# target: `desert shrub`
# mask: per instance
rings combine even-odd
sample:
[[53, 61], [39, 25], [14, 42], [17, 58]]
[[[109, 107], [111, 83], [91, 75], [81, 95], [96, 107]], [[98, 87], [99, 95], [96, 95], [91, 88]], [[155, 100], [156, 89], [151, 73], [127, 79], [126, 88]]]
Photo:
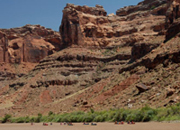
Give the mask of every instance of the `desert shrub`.
[[48, 116], [50, 116], [54, 114], [52, 111], [49, 111]]
[[41, 122], [42, 116], [42, 114], [40, 112], [36, 118], [35, 118], [34, 122], [38, 123]]
[[145, 122], [149, 121], [153, 119], [156, 113], [156, 111], [152, 109], [148, 110], [144, 112], [143, 113], [143, 117], [142, 121]]
[[52, 115], [50, 116], [48, 116], [46, 120], [48, 121], [46, 122], [52, 122], [54, 120], [54, 116]]
[[25, 121], [25, 117], [21, 117], [19, 118], [18, 118], [14, 121], [17, 123], [24, 123]]
[[53, 122], [62, 122], [63, 115], [62, 117], [62, 115], [58, 115], [54, 118]]
[[103, 117], [105, 118], [105, 121], [110, 121], [111, 119], [111, 122], [114, 118], [116, 114], [116, 111], [112, 110], [110, 110], [105, 113], [103, 113]]
[[2, 120], [2, 123], [5, 123], [10, 120], [11, 116], [12, 115], [6, 114]]
[[152, 10], [156, 8], [154, 5], [150, 8]]
[[[81, 115], [73, 115], [69, 117], [71, 119], [68, 119], [72, 122], [77, 122], [79, 120], [80, 116]], [[82, 118], [81, 117], [81, 119], [82, 119]]]
[[136, 115], [133, 113], [129, 114], [128, 114], [125, 120], [126, 121], [135, 121], [136, 119]]
[[125, 121], [128, 116], [130, 113], [130, 111], [128, 110], [124, 110], [121, 114], [119, 118], [120, 120]]
[[141, 118], [142, 116], [142, 120], [140, 121], [146, 122], [152, 120], [157, 113], [157, 111], [156, 110], [152, 108], [147, 105], [144, 107], [143, 107], [140, 111], [142, 115]]
[[96, 122], [104, 122], [105, 120], [105, 118], [103, 116], [99, 115], [95, 117], [93, 121]]
[[95, 112], [94, 109], [91, 108], [90, 110], [92, 114], [93, 113]]
[[108, 111], [97, 111], [91, 110], [87, 113], [80, 111], [75, 112], [56, 115], [51, 112], [49, 112], [48, 116], [41, 116], [43, 115], [39, 113], [37, 116], [38, 117], [31, 117], [31, 118], [27, 116], [25, 117], [11, 118], [11, 115], [5, 115], [3, 119], [1, 119], [3, 124], [4, 122], [10, 121], [13, 123], [19, 123], [38, 122], [90, 122], [95, 121], [95, 122], [114, 121], [132, 121], [139, 122], [144, 121], [142, 122], [151, 121], [163, 121], [180, 120], [180, 104], [176, 104], [178, 105], [171, 106], [164, 108], [162, 108], [154, 109], [146, 105], [146, 106], [140, 109], [133, 110], [129, 109], [111, 109]]
[[68, 114], [66, 115], [64, 115], [61, 119], [62, 122], [70, 122], [71, 120], [70, 119], [70, 115]]
[[134, 121], [138, 122], [142, 121], [143, 117], [143, 113], [139, 110], [133, 110], [129, 112], [128, 111], [125, 121]]
[[30, 120], [30, 122], [34, 122], [35, 121], [35, 117], [31, 117]]
[[170, 110], [170, 114], [173, 115], [180, 115], [180, 106], [179, 105], [175, 105], [170, 107], [171, 109]]
[[121, 114], [122, 113], [119, 109], [118, 112], [117, 110], [112, 120], [113, 121], [120, 121], [121, 119], [120, 120]]
[[142, 120], [144, 122], [150, 121], [153, 117], [154, 115], [154, 111], [153, 110], [149, 110], [145, 112]]
[[25, 119], [26, 120], [23, 122], [28, 123], [30, 122], [30, 120], [29, 116], [26, 116]]
[[78, 122], [83, 122], [84, 116], [83, 115], [79, 115], [77, 121]]
[[92, 122], [94, 118], [93, 117], [91, 114], [87, 114], [89, 115], [85, 115], [83, 119], [83, 122]]
[[154, 118], [155, 121], [161, 121], [165, 120], [165, 119], [168, 114], [167, 109], [161, 109], [163, 108], [157, 110], [157, 114]]
[[30, 120], [29, 116], [24, 117], [12, 118], [11, 122], [14, 123], [29, 123], [30, 121]]

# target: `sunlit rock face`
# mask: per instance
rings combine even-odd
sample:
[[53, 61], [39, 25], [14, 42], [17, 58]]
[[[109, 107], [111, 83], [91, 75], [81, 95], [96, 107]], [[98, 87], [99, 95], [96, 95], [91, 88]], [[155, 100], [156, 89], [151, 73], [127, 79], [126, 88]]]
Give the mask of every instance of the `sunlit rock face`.
[[47, 56], [61, 49], [61, 39], [60, 34], [50, 29], [45, 28], [39, 25], [27, 25], [19, 28], [5, 29], [0, 29], [0, 55], [1, 57], [0, 62], [15, 63], [28, 62], [37, 63], [42, 59]]

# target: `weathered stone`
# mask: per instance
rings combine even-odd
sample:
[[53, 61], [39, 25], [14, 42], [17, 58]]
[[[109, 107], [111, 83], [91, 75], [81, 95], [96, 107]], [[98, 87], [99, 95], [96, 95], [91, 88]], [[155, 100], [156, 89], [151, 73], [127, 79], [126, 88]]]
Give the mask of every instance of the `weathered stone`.
[[171, 89], [169, 88], [167, 89], [166, 98], [173, 95], [175, 93], [175, 89]]
[[151, 88], [141, 83], [139, 84], [137, 84], [136, 87], [139, 91], [139, 93], [145, 92], [146, 91], [150, 89]]
[[134, 46], [132, 48], [131, 54], [132, 58], [131, 56], [132, 61], [134, 61], [144, 56], [148, 53], [152, 51], [154, 49], [160, 45], [160, 43], [136, 43], [138, 44], [134, 44]]
[[[155, 10], [157, 11], [152, 11], [152, 14], [161, 15], [163, 15], [166, 11], [166, 6], [165, 9], [162, 10], [162, 7], [157, 10], [156, 9], [157, 7], [162, 5], [165, 4], [166, 4], [167, 0], [152, 0], [154, 1], [150, 0], [144, 0], [144, 1], [139, 3], [138, 5], [134, 6], [128, 6], [120, 9], [116, 11], [116, 15], [121, 16], [125, 16], [138, 11], [144, 11]], [[155, 13], [156, 12], [158, 13]]]
[[56, 51], [58, 51], [63, 48], [61, 45], [61, 38], [59, 34], [55, 32], [50, 29], [47, 29], [39, 25], [27, 25], [20, 28], [6, 29], [0, 29], [0, 62], [12, 63], [16, 63], [27, 62], [37, 63], [42, 59], [47, 56], [54, 53]]

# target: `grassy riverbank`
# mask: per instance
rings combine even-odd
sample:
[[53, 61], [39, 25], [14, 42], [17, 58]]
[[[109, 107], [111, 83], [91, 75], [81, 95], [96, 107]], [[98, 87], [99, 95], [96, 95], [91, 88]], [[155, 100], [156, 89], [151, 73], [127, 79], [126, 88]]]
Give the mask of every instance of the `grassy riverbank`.
[[57, 115], [59, 114], [55, 114], [52, 112], [48, 112], [50, 113], [46, 116], [41, 115], [43, 114], [39, 114], [35, 117], [11, 117], [11, 115], [7, 115], [4, 117], [3, 117], [0, 119], [2, 123], [10, 122], [15, 123], [19, 123], [38, 122], [99, 122], [112, 121], [110, 122], [117, 121], [132, 121], [139, 122], [158, 121], [169, 121], [180, 120], [180, 103], [173, 106], [171, 106], [164, 108], [153, 109], [153, 108], [146, 106], [140, 109], [133, 110], [131, 109], [120, 109], [116, 110], [100, 111], [94, 111], [92, 108], [91, 111], [86, 113], [85, 112], [77, 111], [79, 112], [68, 113]]

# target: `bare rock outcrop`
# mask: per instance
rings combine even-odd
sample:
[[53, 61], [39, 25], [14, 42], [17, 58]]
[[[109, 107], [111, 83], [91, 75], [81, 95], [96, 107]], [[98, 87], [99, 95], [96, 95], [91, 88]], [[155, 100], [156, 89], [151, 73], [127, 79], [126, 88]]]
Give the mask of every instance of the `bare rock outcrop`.
[[[163, 15], [166, 10], [167, 4], [163, 1], [157, 1], [153, 2], [149, 5], [150, 2], [145, 1], [143, 4], [144, 5], [144, 9], [140, 10], [137, 14], [136, 10], [133, 14], [129, 13], [125, 16], [111, 15], [113, 14], [107, 15], [105, 11], [102, 6], [91, 7], [83, 6], [78, 6], [71, 4], [67, 4], [63, 11], [63, 17], [62, 22], [60, 28], [60, 34], [62, 35], [63, 47], [74, 46], [92, 47], [109, 48], [113, 48], [117, 46], [123, 47], [128, 46], [132, 46], [136, 43], [140, 42], [145, 42], [149, 40], [149, 36], [151, 36], [151, 39], [162, 33], [160, 33], [165, 27], [165, 16]], [[147, 5], [150, 6], [158, 6], [159, 11], [160, 9], [165, 11], [161, 14], [156, 15], [156, 13], [144, 13], [146, 8], [148, 12], [148, 7], [145, 8]]]
[[167, 7], [169, 7], [166, 13], [166, 26], [167, 30], [166, 34], [166, 38], [165, 42], [169, 40], [175, 36], [175, 35], [179, 33], [180, 29], [179, 25], [180, 25], [180, 1], [178, 0], [170, 0], [168, 3], [169, 6]]
[[8, 56], [8, 48], [7, 50], [8, 46], [8, 40], [5, 34], [4, 33], [0, 31], [0, 62], [7, 62], [7, 60], [6, 60]]
[[53, 53], [62, 49], [61, 44], [61, 38], [59, 34], [50, 29], [47, 29], [39, 25], [28, 25], [18, 28], [4, 29], [0, 29], [0, 56], [3, 58], [0, 58], [0, 62], [15, 63], [28, 62], [37, 63], [42, 59], [47, 56]]
[[131, 60], [133, 61], [138, 59], [144, 56], [148, 53], [152, 51], [152, 50], [156, 48], [161, 44], [159, 43], [136, 43], [135, 45], [134, 43], [134, 47], [133, 45], [131, 52], [132, 50], [131, 56], [132, 54]]
[[174, 20], [180, 17], [180, 12], [179, 7], [180, 9], [179, 5], [180, 7], [180, 1], [178, 0], [169, 0], [168, 3], [168, 9], [166, 13], [166, 21], [171, 24], [172, 24]]
[[[104, 19], [104, 15], [105, 17], [107, 13], [106, 12], [103, 8], [103, 7], [98, 5], [95, 7], [82, 6], [78, 6], [71, 4], [67, 4], [63, 11], [63, 16], [62, 23], [60, 27], [60, 31], [62, 38], [62, 40], [65, 46], [76, 45], [83, 45], [87, 42], [86, 41], [85, 37], [93, 37], [96, 35], [98, 36], [96, 37], [103, 37], [103, 33], [101, 29], [98, 29], [97, 22], [98, 22], [97, 20], [98, 18], [101, 25], [101, 21], [103, 22], [107, 22], [107, 18], [105, 21]], [[93, 38], [89, 38], [91, 39]]]
[[166, 13], [166, 7], [161, 8], [163, 7], [158, 8], [158, 7], [164, 5], [162, 4], [166, 4], [167, 0], [144, 0], [144, 1], [139, 3], [138, 5], [130, 6], [125, 7], [120, 9], [116, 11], [116, 15], [121, 16], [126, 16], [132, 13], [134, 13], [140, 11], [148, 11], [148, 14], [150, 14], [163, 15]]
[[137, 84], [136, 87], [137, 88], [139, 92], [138, 91], [139, 94], [149, 90], [151, 88], [147, 86], [141, 83], [142, 84]]

